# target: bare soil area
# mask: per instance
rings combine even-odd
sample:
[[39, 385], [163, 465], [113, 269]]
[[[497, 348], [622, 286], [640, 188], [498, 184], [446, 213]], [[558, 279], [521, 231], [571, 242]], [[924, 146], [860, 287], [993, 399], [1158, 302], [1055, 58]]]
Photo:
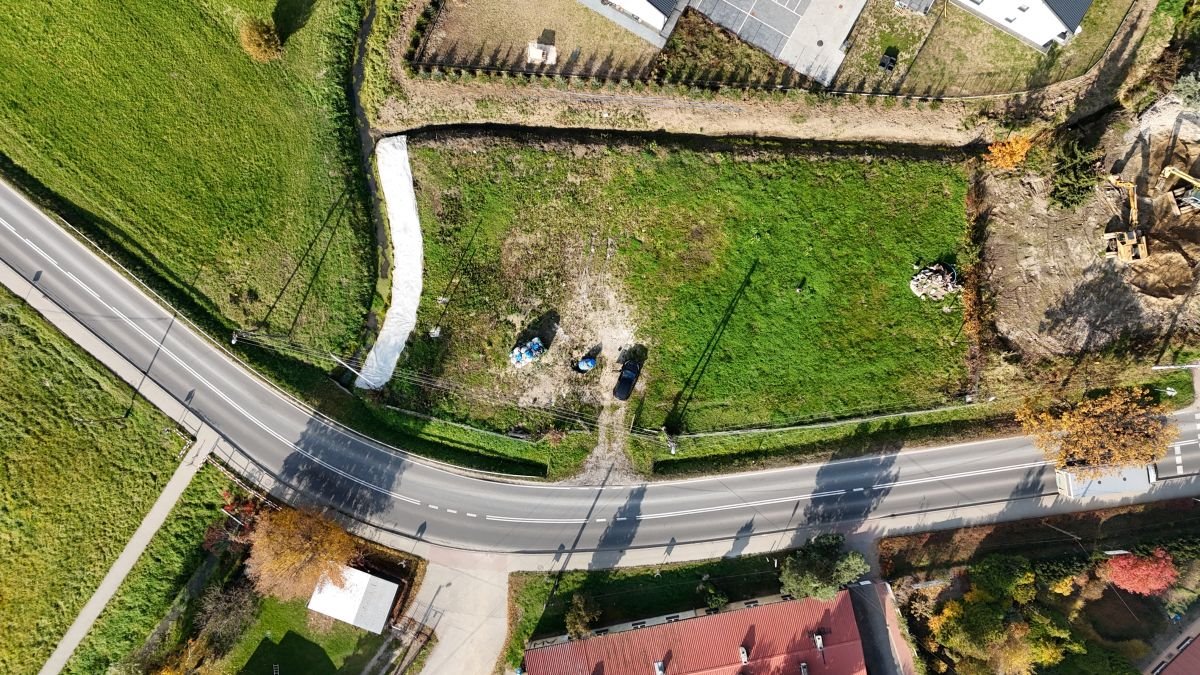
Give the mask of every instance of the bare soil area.
[[1195, 264], [1200, 258], [1200, 232], [1194, 213], [1178, 216], [1172, 209], [1171, 183], [1158, 190], [1158, 173], [1168, 165], [1195, 172], [1200, 169], [1200, 128], [1195, 117], [1167, 99], [1131, 125], [1115, 124], [1101, 143], [1106, 152], [1100, 168], [1137, 184], [1140, 227], [1148, 233], [1149, 257], [1129, 264], [1103, 256], [1103, 232], [1120, 230], [1129, 217], [1125, 194], [1103, 187], [1077, 209], [1065, 210], [1050, 205], [1048, 197], [1049, 186], [1036, 177], [1016, 176], [986, 179], [984, 200], [989, 206], [985, 281], [995, 299], [995, 323], [1000, 334], [1025, 355], [1052, 356], [1102, 350], [1129, 336], [1167, 340], [1174, 334], [1193, 331], [1200, 327], [1200, 311], [1192, 300], [1197, 278]]
[[389, 134], [431, 124], [488, 122], [543, 127], [608, 128], [730, 135], [897, 142], [960, 146], [992, 138], [991, 125], [983, 121], [963, 122], [978, 112], [979, 104], [953, 103], [937, 104], [884, 102], [877, 99], [822, 99], [801, 93], [773, 97], [752, 93], [705, 98], [640, 92], [630, 88], [627, 93], [574, 84], [560, 88], [515, 82], [406, 80], [404, 99], [390, 98], [381, 111], [376, 130]]

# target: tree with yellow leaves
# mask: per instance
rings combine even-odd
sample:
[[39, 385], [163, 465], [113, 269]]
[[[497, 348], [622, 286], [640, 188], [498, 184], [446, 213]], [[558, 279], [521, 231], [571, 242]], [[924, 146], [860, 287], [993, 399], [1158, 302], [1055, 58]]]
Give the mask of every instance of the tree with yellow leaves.
[[988, 148], [989, 152], [984, 158], [985, 162], [992, 168], [1003, 170], [1011, 170], [1023, 163], [1033, 146], [1033, 139], [1027, 136], [1016, 134], [1005, 140], [991, 144]]
[[250, 537], [251, 549], [246, 564], [247, 573], [260, 595], [269, 595], [285, 600], [308, 598], [322, 577], [339, 586], [345, 582], [341, 567], [356, 558], [359, 552], [353, 538], [336, 523], [324, 515], [309, 510], [285, 508], [277, 511], [268, 511], [259, 517]]
[[1169, 445], [1178, 435], [1178, 428], [1168, 417], [1164, 406], [1153, 402], [1144, 388], [1116, 389], [1100, 397], [1085, 400], [1057, 414], [1053, 411], [1039, 410], [1028, 402], [1017, 413], [1017, 418], [1026, 433], [1033, 437], [1035, 444], [1061, 469], [1069, 468], [1072, 472], [1085, 477], [1095, 477], [1105, 474], [1110, 468], [1147, 465], [1164, 456]]

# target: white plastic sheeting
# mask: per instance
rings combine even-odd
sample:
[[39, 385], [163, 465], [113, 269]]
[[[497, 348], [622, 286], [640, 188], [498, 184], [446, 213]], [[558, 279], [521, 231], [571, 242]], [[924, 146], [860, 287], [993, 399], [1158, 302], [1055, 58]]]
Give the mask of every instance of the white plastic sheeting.
[[390, 228], [393, 253], [391, 296], [390, 303], [378, 336], [355, 382], [356, 387], [368, 389], [380, 389], [390, 380], [407, 339], [416, 324], [417, 312], [422, 290], [423, 246], [406, 137], [397, 136], [384, 139], [376, 145], [376, 165]]

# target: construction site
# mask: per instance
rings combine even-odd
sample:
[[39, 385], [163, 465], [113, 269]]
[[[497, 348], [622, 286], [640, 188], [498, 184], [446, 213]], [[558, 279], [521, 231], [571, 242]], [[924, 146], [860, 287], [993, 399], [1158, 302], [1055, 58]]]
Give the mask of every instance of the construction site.
[[1081, 205], [1069, 210], [1052, 205], [1049, 183], [1035, 174], [988, 176], [978, 186], [979, 209], [986, 222], [983, 282], [993, 301], [997, 334], [1013, 351], [1029, 358], [1052, 357], [1104, 351], [1119, 344], [1166, 352], [1173, 337], [1195, 330], [1200, 322], [1200, 313], [1191, 301], [1196, 285], [1196, 264], [1200, 259], [1200, 221], [1195, 220], [1200, 202], [1200, 116], [1185, 110], [1179, 102], [1168, 97], [1136, 119], [1122, 112], [1095, 123], [1107, 128], [1099, 141], [1095, 172], [1105, 177]]

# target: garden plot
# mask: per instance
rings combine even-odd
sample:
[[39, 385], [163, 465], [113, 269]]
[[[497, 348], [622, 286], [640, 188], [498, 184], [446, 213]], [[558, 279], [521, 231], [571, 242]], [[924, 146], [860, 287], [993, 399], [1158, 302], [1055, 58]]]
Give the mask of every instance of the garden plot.
[[[447, 0], [440, 11], [435, 24], [429, 29], [423, 51], [416, 59], [423, 62], [460, 66], [478, 66], [508, 70], [523, 70], [527, 68], [543, 72], [599, 77], [639, 77], [657, 54], [657, 48], [575, 0], [546, 0], [535, 3], [506, 0]], [[528, 65], [526, 50], [530, 41], [554, 45], [557, 55], [556, 64]]]
[[[956, 260], [965, 236], [965, 178], [956, 166], [931, 161], [840, 159], [741, 145], [711, 152], [608, 139], [605, 144], [544, 141], [536, 148], [496, 139], [412, 140], [413, 167], [425, 236], [426, 286], [415, 329], [390, 390], [409, 405], [441, 414], [484, 421], [500, 430], [592, 419], [609, 398], [618, 361], [631, 355], [647, 364], [631, 404], [636, 426], [693, 430], [767, 424], [906, 406], [935, 406], [957, 397], [966, 375], [962, 314], [955, 297], [936, 302], [918, 300], [907, 287], [915, 264]], [[548, 347], [540, 360], [519, 370], [508, 363], [509, 350], [536, 334]], [[571, 366], [592, 349], [600, 353], [596, 370], [578, 374]]]

